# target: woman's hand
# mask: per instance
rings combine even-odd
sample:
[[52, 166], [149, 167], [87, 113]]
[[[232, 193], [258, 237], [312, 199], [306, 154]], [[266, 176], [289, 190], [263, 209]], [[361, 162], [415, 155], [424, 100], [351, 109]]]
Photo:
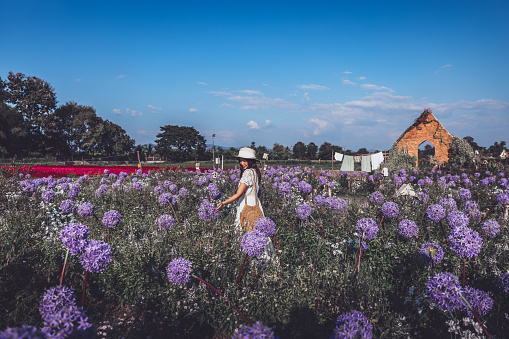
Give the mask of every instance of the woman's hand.
[[219, 202], [217, 206], [216, 211], [219, 211], [225, 204], [223, 202]]

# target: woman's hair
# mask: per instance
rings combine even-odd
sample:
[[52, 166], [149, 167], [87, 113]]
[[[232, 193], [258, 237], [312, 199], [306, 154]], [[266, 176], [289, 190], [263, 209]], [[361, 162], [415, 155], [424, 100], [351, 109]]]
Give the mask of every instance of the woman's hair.
[[[258, 181], [260, 184], [261, 180], [261, 172], [258, 167], [255, 159], [243, 159], [245, 160], [248, 162], [248, 169], [255, 169], [256, 172], [258, 177]], [[240, 172], [240, 177], [242, 177], [244, 170], [242, 166], [240, 168], [241, 174]], [[244, 158], [239, 158], [239, 163], [241, 159], [242, 159]]]

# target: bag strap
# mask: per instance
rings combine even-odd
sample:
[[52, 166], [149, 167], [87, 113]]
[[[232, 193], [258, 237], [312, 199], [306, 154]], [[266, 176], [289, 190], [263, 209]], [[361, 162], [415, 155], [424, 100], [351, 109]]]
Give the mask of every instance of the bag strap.
[[[254, 169], [250, 169], [253, 171], [253, 177], [254, 175], [253, 181], [254, 179], [255, 198], [255, 205], [252, 206], [257, 206], [258, 204], [258, 200], [257, 196], [258, 194], [256, 186], [257, 176], [257, 175]], [[246, 191], [244, 194], [245, 206], [248, 206], [247, 201], [247, 188]]]

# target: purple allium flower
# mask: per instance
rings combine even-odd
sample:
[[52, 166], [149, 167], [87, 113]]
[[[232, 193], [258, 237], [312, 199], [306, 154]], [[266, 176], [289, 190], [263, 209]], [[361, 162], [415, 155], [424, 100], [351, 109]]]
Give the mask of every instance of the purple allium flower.
[[179, 285], [188, 283], [190, 279], [192, 263], [188, 260], [184, 258], [180, 257], [172, 260], [168, 265], [166, 269], [169, 282], [175, 285]]
[[[485, 292], [474, 288], [470, 286], [465, 286], [462, 290], [463, 295], [478, 316], [483, 316], [487, 314], [492, 308], [494, 303], [493, 299]], [[463, 302], [462, 307], [464, 312], [470, 317], [475, 318], [471, 311], [469, 307]]]
[[324, 186], [327, 184], [327, 179], [324, 177], [320, 176], [319, 179], [319, 185]]
[[172, 202], [173, 198], [173, 195], [170, 193], [163, 193], [158, 197], [158, 201], [160, 205], [167, 205]]
[[101, 178], [100, 182], [102, 183], [100, 184], [106, 184], [107, 183], [107, 179], [105, 178]]
[[495, 238], [500, 231], [500, 226], [498, 222], [494, 220], [490, 219], [490, 220], [485, 221], [482, 226], [482, 228], [484, 232], [488, 237]]
[[210, 183], [207, 188], [209, 193], [212, 198], [213, 199], [217, 200], [218, 199], [221, 197], [221, 194], [217, 188], [217, 187], [214, 183]]
[[508, 294], [509, 292], [509, 273], [505, 273], [501, 275], [498, 280], [498, 284], [503, 293]]
[[327, 204], [329, 209], [330, 209], [341, 212], [341, 213], [346, 211], [348, 208], [348, 204], [345, 200], [340, 198], [336, 199], [333, 198], [333, 197], [329, 197], [325, 199], [325, 201]]
[[44, 191], [41, 196], [44, 201], [47, 202], [51, 202], [55, 197], [55, 192], [53, 190], [49, 189], [48, 189]]
[[142, 173], [142, 169], [137, 169], [136, 171], [136, 175], [141, 175]]
[[75, 206], [75, 202], [71, 200], [63, 200], [60, 205], [60, 208], [63, 213], [72, 213], [74, 210]]
[[405, 219], [404, 219], [399, 223], [398, 228], [398, 230], [401, 235], [406, 238], [411, 238], [416, 236], [419, 230], [419, 229], [415, 222], [411, 220]]
[[364, 238], [365, 240], [369, 240], [373, 239], [376, 235], [379, 229], [377, 224], [373, 219], [369, 218], [363, 218], [357, 221], [357, 231], [360, 235], [361, 233], [361, 238]]
[[103, 241], [95, 240], [90, 240], [89, 244], [85, 247], [80, 257], [82, 266], [86, 269], [85, 270], [93, 273], [97, 273], [101, 272], [106, 268], [110, 261], [111, 251], [111, 246]]
[[143, 187], [143, 185], [139, 182], [134, 182], [132, 187], [133, 187], [134, 190], [138, 191], [142, 191]]
[[477, 172], [475, 173], [474, 174], [475, 177], [480, 177], [480, 173]]
[[455, 200], [451, 197], [444, 197], [439, 201], [439, 205], [443, 206], [445, 208], [446, 212], [450, 212], [455, 210], [457, 209], [457, 205]]
[[461, 211], [456, 210], [449, 213], [447, 217], [447, 221], [448, 225], [452, 228], [460, 227], [464, 227], [468, 226], [470, 219], [467, 214]]
[[298, 206], [296, 210], [297, 217], [302, 220], [306, 219], [310, 216], [312, 211], [311, 206], [310, 206], [307, 204], [302, 204]]
[[92, 216], [94, 213], [95, 208], [94, 205], [88, 202], [84, 202], [78, 206], [77, 211], [78, 215], [79, 215], [83, 218], [87, 218]]
[[387, 202], [385, 203], [384, 203], [381, 209], [385, 217], [390, 218], [394, 218], [398, 217], [399, 213], [399, 208], [397, 204], [393, 202]]
[[441, 205], [437, 204], [432, 204], [427, 208], [426, 213], [427, 216], [432, 222], [437, 223], [445, 217], [446, 212], [445, 208]]
[[182, 198], [188, 195], [189, 193], [187, 189], [182, 187], [182, 188], [179, 189], [179, 193], [178, 193], [181, 198], [182, 196]]
[[314, 197], [313, 201], [315, 205], [315, 206], [320, 207], [326, 204], [326, 199], [325, 197], [321, 195], [318, 195]]
[[103, 217], [102, 220], [103, 224], [108, 227], [111, 228], [115, 227], [120, 221], [121, 219], [121, 215], [118, 211], [114, 210], [109, 210], [111, 211], [106, 212]]
[[77, 307], [74, 294], [70, 288], [63, 286], [58, 286], [49, 289], [45, 292], [41, 300], [39, 310], [45, 326], [41, 330], [51, 338], [86, 337], [91, 337], [93, 336], [90, 330], [92, 326], [89, 322], [82, 307]]
[[464, 202], [463, 207], [470, 217], [472, 219], [477, 222], [479, 222], [481, 218], [481, 216], [479, 206], [477, 203], [477, 202], [469, 200]]
[[498, 194], [496, 198], [498, 203], [505, 205], [509, 204], [509, 194], [507, 193], [500, 193], [502, 194]]
[[455, 310], [459, 308], [463, 305], [463, 301], [461, 297], [462, 289], [457, 276], [447, 272], [445, 273], [439, 273], [432, 277], [428, 277], [427, 290], [428, 295], [437, 306], [437, 307], [443, 311], [450, 310]]
[[382, 193], [378, 191], [376, 191], [370, 194], [370, 200], [371, 204], [377, 205], [381, 205], [384, 203], [385, 199]]
[[103, 173], [107, 175], [108, 173], [109, 175], [109, 170], [108, 169], [104, 169]]
[[478, 255], [481, 250], [482, 246], [482, 239], [479, 234], [475, 231], [467, 227], [457, 227], [452, 230], [448, 239], [450, 248], [459, 256], [463, 258], [467, 257], [470, 258]]
[[255, 224], [255, 230], [260, 232], [260, 233], [264, 234], [265, 237], [270, 237], [274, 235], [276, 230], [276, 226], [273, 220], [267, 217], [262, 217], [256, 221]]
[[64, 191], [70, 190], [68, 189], [70, 188], [69, 184], [64, 182], [65, 183], [61, 183], [60, 188]]
[[178, 186], [175, 184], [173, 183], [168, 186], [168, 190], [171, 192], [176, 192], [178, 190]]
[[113, 173], [110, 173], [109, 176], [109, 178], [113, 180], [117, 178], [117, 175]]
[[69, 189], [68, 197], [72, 199], [77, 197], [79, 192], [77, 190], [71, 189], [70, 191]]
[[0, 331], [0, 339], [20, 339], [24, 338], [29, 339], [44, 339], [48, 338], [47, 334], [37, 329], [37, 327], [28, 325], [23, 325], [20, 327], [13, 328], [9, 327], [4, 331]]
[[216, 207], [207, 199], [203, 199], [198, 210], [199, 217], [204, 221], [210, 221], [215, 220], [219, 217], [219, 213], [220, 212], [216, 211]]
[[159, 195], [163, 193], [164, 192], [164, 188], [162, 186], [158, 185], [154, 187], [154, 192], [155, 194], [159, 194]]
[[60, 232], [60, 238], [64, 246], [68, 248], [70, 253], [76, 255], [80, 254], [89, 243], [88, 237], [90, 230], [87, 226], [77, 223], [71, 223], [63, 227], [63, 228]]
[[489, 184], [490, 182], [489, 178], [485, 178], [481, 180], [481, 184], [484, 186], [490, 185]]
[[285, 196], [289, 196], [289, 195], [291, 191], [291, 184], [287, 182], [282, 182], [278, 183], [278, 194], [281, 195]]
[[311, 193], [312, 189], [312, 186], [308, 183], [304, 181], [300, 181], [298, 185], [298, 187], [301, 192], [306, 194]]
[[268, 339], [274, 339], [275, 337], [273, 332], [271, 328], [265, 326], [258, 320], [254, 325], [250, 326], [246, 325], [243, 325], [236, 329], [234, 333], [231, 338], [234, 339], [259, 338]]
[[165, 215], [161, 215], [157, 220], [157, 223], [159, 227], [159, 229], [164, 230], [168, 230], [172, 228], [174, 224], [174, 218], [170, 215], [163, 214]]
[[266, 239], [265, 235], [261, 232], [254, 230], [256, 231], [247, 232], [243, 237], [241, 242], [241, 246], [244, 252], [250, 256], [257, 256], [261, 254], [264, 250], [266, 246]]
[[427, 243], [423, 244], [419, 251], [419, 252], [424, 260], [428, 262], [434, 262], [432, 263], [437, 264], [439, 263], [443, 260], [444, 256], [444, 252], [441, 246], [438, 245], [434, 243]]
[[353, 311], [346, 313], [342, 315], [338, 316], [334, 333], [335, 338], [353, 338], [370, 339], [374, 337], [372, 333], [373, 329], [372, 325], [365, 315], [358, 311], [354, 310]]
[[469, 189], [461, 189], [459, 192], [459, 197], [463, 200], [470, 200], [472, 195]]
[[419, 179], [417, 182], [418, 185], [420, 186], [424, 186], [426, 183], [424, 179]]

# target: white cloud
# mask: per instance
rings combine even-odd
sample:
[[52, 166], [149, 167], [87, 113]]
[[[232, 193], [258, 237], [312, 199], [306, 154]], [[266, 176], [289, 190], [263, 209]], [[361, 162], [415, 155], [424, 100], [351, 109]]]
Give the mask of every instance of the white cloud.
[[197, 84], [204, 85], [209, 85], [207, 83], [203, 82], [196, 82]]
[[234, 108], [234, 105], [229, 103], [223, 103], [220, 105], [218, 106], [221, 107]]
[[83, 80], [79, 78], [74, 79], [73, 81], [77, 82], [81, 82]]
[[123, 114], [122, 113], [120, 109], [113, 109], [114, 114], [119, 115]]
[[364, 80], [367, 78], [363, 76], [362, 76], [357, 79], [359, 80]]
[[163, 109], [159, 107], [155, 107], [149, 104], [148, 107], [148, 109], [149, 107], [152, 113], [157, 113], [157, 111], [161, 111]]
[[235, 91], [237, 92], [249, 95], [262, 95], [264, 94], [260, 92], [255, 90], [237, 90], [239, 91]]
[[350, 71], [347, 71], [343, 72], [343, 74], [352, 74], [352, 72]]
[[247, 123], [247, 124], [250, 128], [251, 129], [256, 129], [256, 130], [260, 129], [260, 126], [254, 121], [252, 120]]
[[344, 79], [342, 82], [343, 85], [355, 85], [357, 84], [348, 79]]
[[321, 119], [315, 118], [311, 118], [313, 119], [309, 119], [309, 122], [317, 125], [317, 126], [313, 131], [313, 135], [319, 135], [323, 133], [325, 131], [332, 128], [334, 125], [329, 121]]
[[452, 66], [451, 64], [447, 64], [440, 67], [440, 68], [434, 71], [435, 76], [436, 75], [441, 72], [445, 70], [447, 70], [451, 68]]
[[125, 78], [127, 75], [122, 75], [124, 74], [116, 76], [117, 79]]
[[260, 108], [276, 108], [295, 109], [299, 107], [299, 105], [293, 103], [279, 98], [255, 97], [247, 96], [232, 96], [227, 99], [234, 102], [241, 103], [240, 109], [245, 110], [256, 110]]
[[215, 96], [228, 96], [232, 94], [228, 92], [213, 91], [208, 92], [206, 93], [213, 94]]
[[266, 120], [265, 122], [265, 126], [270, 126], [272, 123], [272, 121], [270, 120]]
[[302, 85], [296, 86], [299, 88], [305, 90], [326, 90], [330, 89], [326, 86], [311, 84], [307, 85]]
[[363, 87], [361, 88], [372, 90], [386, 90], [390, 92], [394, 92], [395, 91], [389, 88], [384, 86], [380, 86], [372, 84], [363, 84], [359, 86]]
[[198, 110], [199, 109], [193, 108], [189, 108], [189, 112], [197, 112]]
[[303, 97], [305, 101], [310, 101], [309, 95], [306, 91], [306, 93], [304, 93]]
[[134, 117], [135, 116], [141, 116], [142, 114], [142, 112], [129, 109], [128, 107], [126, 110], [126, 114], [127, 114]]

